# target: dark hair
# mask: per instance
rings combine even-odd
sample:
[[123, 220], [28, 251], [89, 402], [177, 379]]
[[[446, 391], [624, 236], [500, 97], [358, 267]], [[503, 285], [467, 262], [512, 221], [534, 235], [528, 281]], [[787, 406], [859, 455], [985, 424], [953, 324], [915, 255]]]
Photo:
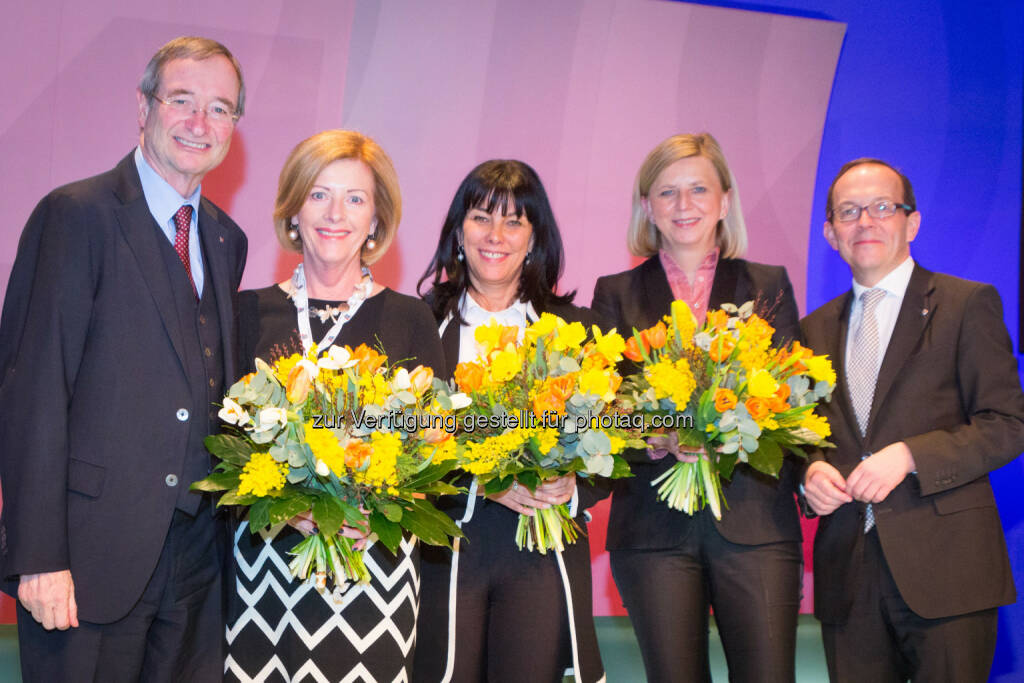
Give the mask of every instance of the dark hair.
[[450, 312], [458, 324], [465, 324], [458, 309], [460, 300], [470, 285], [468, 269], [465, 262], [458, 259], [461, 229], [467, 213], [476, 207], [490, 213], [499, 207], [505, 215], [508, 206], [512, 205], [516, 216], [526, 215], [533, 228], [533, 245], [522, 268], [517, 294], [518, 300], [530, 302], [539, 313], [547, 310], [553, 305], [571, 303], [576, 291], [559, 296], [555, 290], [564, 265], [563, 246], [558, 227], [545, 190], [536, 172], [526, 163], [516, 160], [489, 160], [475, 167], [461, 183], [452, 201], [441, 230], [437, 247], [429, 265], [417, 284], [417, 292], [422, 298], [424, 282], [430, 281], [431, 288], [427, 297], [436, 318], [442, 321]]
[[845, 163], [840, 169], [829, 186], [826, 202], [826, 220], [831, 221], [833, 210], [833, 195], [835, 186], [841, 177], [857, 166], [870, 164], [883, 166], [891, 170], [898, 175], [903, 187], [903, 195], [902, 202], [911, 208], [905, 211], [908, 215], [916, 210], [916, 201], [910, 179], [898, 169], [887, 162], [874, 158], [863, 157]]

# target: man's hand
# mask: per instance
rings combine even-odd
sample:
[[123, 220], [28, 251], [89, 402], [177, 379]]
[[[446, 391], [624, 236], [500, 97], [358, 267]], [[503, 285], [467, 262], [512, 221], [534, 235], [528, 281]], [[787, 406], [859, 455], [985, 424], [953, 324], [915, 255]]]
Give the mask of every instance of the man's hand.
[[551, 506], [568, 502], [572, 497], [576, 487], [576, 474], [569, 474], [561, 477], [550, 479], [541, 484], [532, 494], [527, 487], [517, 483], [510, 488], [498, 494], [487, 497], [515, 511], [530, 516], [534, 516], [536, 508], [545, 509]]
[[824, 461], [815, 461], [808, 468], [804, 481], [805, 496], [812, 510], [819, 516], [829, 515], [842, 505], [853, 501], [852, 497], [847, 493], [848, 483], [834, 466]]
[[853, 471], [847, 479], [847, 492], [857, 500], [867, 503], [878, 503], [883, 501], [893, 489], [901, 483], [906, 476], [916, 470], [916, 464], [910, 451], [904, 442], [896, 442], [874, 453], [863, 460]]
[[70, 570], [64, 570], [55, 572], [21, 575], [18, 591], [18, 598], [26, 610], [30, 612], [35, 620], [48, 630], [56, 629], [65, 630], [71, 627], [78, 627], [77, 606], [74, 594], [74, 586]]

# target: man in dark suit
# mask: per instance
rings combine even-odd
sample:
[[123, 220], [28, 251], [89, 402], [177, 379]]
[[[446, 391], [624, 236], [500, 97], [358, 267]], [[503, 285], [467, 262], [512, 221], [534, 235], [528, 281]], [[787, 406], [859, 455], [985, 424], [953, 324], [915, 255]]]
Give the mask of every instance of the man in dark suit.
[[201, 178], [224, 159], [245, 98], [240, 67], [226, 47], [205, 38], [177, 38], [161, 48], [148, 64], [138, 90], [140, 145], [109, 172], [56, 189], [40, 202], [25, 227], [7, 291], [0, 328], [0, 393], [3, 505], [0, 527], [0, 562], [6, 591], [17, 594], [22, 669], [25, 681], [212, 681], [223, 677], [221, 568], [227, 545], [222, 521], [211, 513], [209, 500], [189, 492], [189, 483], [206, 475], [210, 462], [202, 442], [217, 420], [211, 406], [235, 376], [235, 300], [246, 255], [246, 237], [232, 220], [200, 194]]
[[846, 163], [830, 186], [824, 235], [852, 269], [854, 287], [801, 321], [806, 345], [836, 360], [837, 390], [823, 411], [831, 423], [835, 448], [814, 454], [804, 476], [807, 503], [821, 517], [814, 548], [815, 612], [820, 621], [832, 681], [985, 681], [990, 668], [996, 641], [997, 607], [1016, 600], [1003, 534], [988, 475], [1024, 451], [1024, 399], [998, 293], [993, 287], [927, 271], [912, 261], [909, 249], [921, 222], [909, 180], [889, 164], [872, 158]]

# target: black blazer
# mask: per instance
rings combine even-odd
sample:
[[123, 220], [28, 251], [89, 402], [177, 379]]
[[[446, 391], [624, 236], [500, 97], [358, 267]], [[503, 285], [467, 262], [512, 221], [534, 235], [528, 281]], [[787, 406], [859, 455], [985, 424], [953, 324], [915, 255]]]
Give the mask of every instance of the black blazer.
[[[751, 545], [782, 541], [800, 541], [801, 532], [794, 496], [798, 466], [788, 457], [777, 480], [741, 464], [737, 466], [730, 481], [723, 481], [723, 490], [729, 507], [716, 525], [723, 536], [733, 543]], [[652, 482], [676, 462], [674, 458], [666, 457], [659, 461], [637, 461], [632, 464], [633, 478], [614, 481], [606, 544], [608, 550], [633, 549], [658, 549], [676, 546], [684, 540], [694, 525], [693, 518], [658, 501]], [[595, 313], [625, 336], [655, 324], [668, 313], [673, 296], [659, 258], [655, 255], [631, 270], [597, 279], [592, 306]], [[776, 306], [773, 322], [776, 342], [799, 338], [798, 309], [785, 268], [760, 264], [738, 259], [719, 259], [708, 305], [713, 309], [727, 303], [741, 304], [757, 296]]]
[[[852, 294], [847, 292], [808, 315], [801, 324], [806, 342], [817, 352], [831, 356], [837, 373], [837, 390], [821, 412], [829, 419], [836, 448], [812, 454], [812, 459], [825, 459], [847, 477], [863, 455], [899, 441], [906, 443], [915, 458], [917, 475], [908, 475], [874, 510], [878, 536], [890, 570], [904, 600], [914, 612], [925, 618], [947, 617], [1015, 602], [1015, 591], [1000, 520], [987, 473], [1015, 459], [1024, 449], [1024, 400], [1010, 338], [1005, 328], [1000, 297], [993, 287], [915, 267], [878, 375], [866, 436], [860, 435], [845, 379], [845, 353]], [[855, 501], [820, 519], [814, 547], [815, 613], [823, 622], [844, 622], [860, 578], [864, 505]]]
[[[201, 396], [205, 405], [207, 386], [191, 386], [184, 368], [184, 340], [159, 240], [167, 240], [150, 214], [131, 153], [111, 171], [55, 190], [39, 203], [24, 229], [9, 284], [0, 325], [0, 442], [5, 446], [0, 464], [4, 506], [0, 526], [0, 572], [9, 582], [4, 590], [16, 590], [17, 575], [68, 569], [72, 571], [80, 619], [101, 623], [112, 622], [127, 613], [141, 595], [159, 557], [183, 481], [169, 486], [168, 475], [181, 473], [191, 430], [207, 418], [181, 411]], [[224, 362], [224, 386], [229, 386], [236, 377], [235, 302], [247, 250], [246, 237], [234, 222], [204, 198], [197, 217], [204, 258], [210, 276], [205, 285], [216, 293]]]

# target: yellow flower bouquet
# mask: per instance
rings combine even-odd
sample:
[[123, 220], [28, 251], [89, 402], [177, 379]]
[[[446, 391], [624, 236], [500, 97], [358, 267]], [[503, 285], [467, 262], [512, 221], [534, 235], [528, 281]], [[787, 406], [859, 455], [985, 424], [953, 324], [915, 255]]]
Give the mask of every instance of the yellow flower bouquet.
[[[475, 361], [460, 363], [454, 371], [454, 383], [473, 403], [458, 412], [457, 454], [461, 469], [474, 475], [487, 494], [497, 494], [518, 483], [532, 490], [550, 478], [576, 473], [586, 477], [630, 477], [629, 466], [619, 454], [628, 446], [635, 447], [643, 442], [631, 437], [642, 430], [628, 423], [629, 417], [614, 412], [612, 402], [622, 380], [614, 364], [621, 359], [625, 342], [619, 334], [602, 335], [595, 326], [590, 342], [586, 328], [579, 322], [569, 323], [547, 312], [525, 330], [500, 325], [493, 319], [475, 331], [479, 354]], [[579, 531], [565, 504], [537, 510], [534, 516], [520, 515], [515, 540], [519, 548], [545, 553], [551, 549], [562, 551], [565, 544], [574, 542]]]
[[653, 458], [674, 453], [681, 459], [651, 484], [658, 486], [658, 497], [671, 507], [691, 515], [708, 505], [717, 519], [721, 519], [724, 497], [720, 478], [730, 478], [737, 462], [747, 463], [757, 471], [778, 477], [786, 450], [803, 457], [801, 446], [828, 446], [829, 426], [825, 418], [814, 413], [817, 402], [830, 400], [837, 378], [829, 360], [794, 342], [783, 348], [772, 347], [773, 326], [754, 312], [753, 301], [739, 307], [726, 303], [721, 309], [709, 311], [706, 322], [699, 331], [687, 303], [677, 300], [671, 304], [671, 314], [649, 329], [634, 332], [623, 353], [640, 368], [623, 383], [618, 399], [623, 409], [644, 414], [646, 423], [654, 428], [650, 442]]
[[[236, 382], [226, 394], [219, 415], [228, 425], [227, 433], [206, 437], [207, 449], [220, 460], [209, 476], [191, 486], [196, 491], [223, 492], [217, 504], [248, 507], [248, 523], [252, 533], [309, 512], [318, 530], [292, 548], [291, 574], [303, 580], [316, 573], [318, 581], [369, 581], [361, 543], [339, 533], [343, 526], [363, 532], [395, 552], [405, 530], [429, 544], [450, 546], [449, 537], [463, 535], [448, 516], [438, 511], [424, 496], [458, 492], [441, 479], [456, 466], [454, 443], [443, 428], [443, 411], [428, 412], [435, 382], [431, 369], [420, 366], [411, 371], [388, 366], [387, 357], [361, 344], [357, 349], [333, 346], [318, 359], [315, 348], [305, 357], [295, 354], [269, 365], [257, 358], [257, 371]], [[449, 410], [460, 397], [444, 396]]]

